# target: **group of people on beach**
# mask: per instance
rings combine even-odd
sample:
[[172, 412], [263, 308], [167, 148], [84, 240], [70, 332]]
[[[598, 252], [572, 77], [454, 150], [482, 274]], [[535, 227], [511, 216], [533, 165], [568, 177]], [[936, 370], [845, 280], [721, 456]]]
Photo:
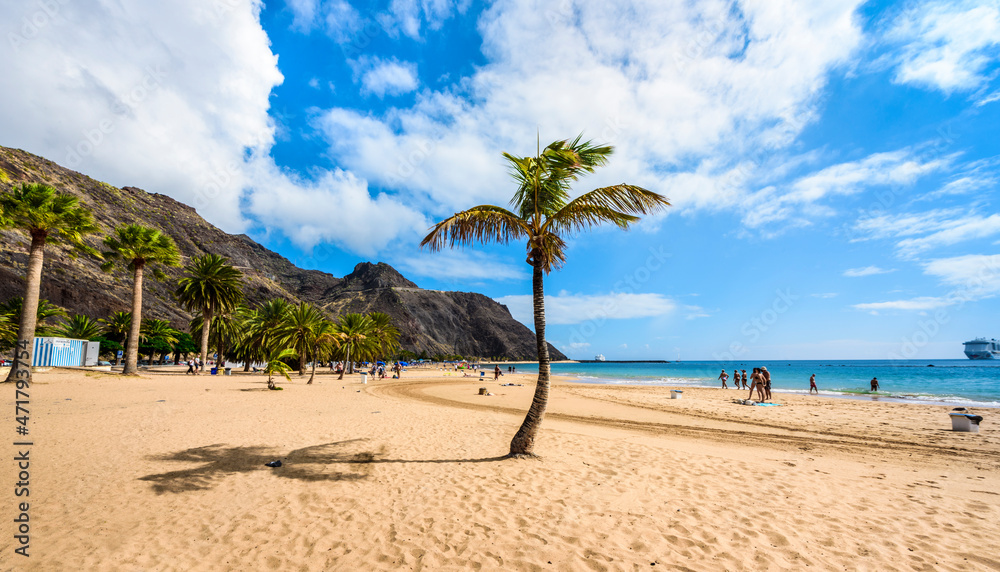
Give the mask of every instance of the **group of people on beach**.
[[[755, 389], [757, 390], [760, 401], [771, 400], [771, 377], [766, 367], [753, 368], [750, 378], [749, 390], [750, 394], [748, 398], [752, 398]], [[742, 383], [742, 389], [748, 389], [748, 379], [746, 370], [740, 370], [734, 369], [733, 374], [734, 388], [739, 389]], [[728, 388], [729, 375], [724, 368], [718, 378], [722, 383], [722, 389]], [[809, 380], [809, 393], [819, 393], [815, 380], [816, 376], [812, 374]], [[879, 382], [875, 376], [870, 382], [872, 394], [879, 390]]]
[[[734, 387], [739, 390], [742, 383], [742, 389], [749, 389], [749, 394], [748, 399], [752, 398], [755, 390], [757, 391], [759, 401], [766, 401], [771, 399], [771, 377], [766, 367], [761, 367], [753, 368], [749, 378], [750, 383], [748, 387], [748, 378], [746, 370], [740, 370], [734, 369], [733, 374]], [[729, 374], [723, 369], [719, 377], [722, 382], [722, 388], [728, 388], [727, 382], [729, 378]]]

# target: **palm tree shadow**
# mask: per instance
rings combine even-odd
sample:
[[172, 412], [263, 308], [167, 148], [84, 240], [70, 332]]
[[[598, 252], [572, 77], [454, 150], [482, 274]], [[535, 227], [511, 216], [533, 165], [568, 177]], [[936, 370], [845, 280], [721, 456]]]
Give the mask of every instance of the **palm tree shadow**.
[[[227, 447], [221, 444], [215, 444], [152, 457], [156, 461], [175, 461], [201, 464], [197, 467], [148, 475], [138, 479], [151, 482], [155, 493], [179, 493], [210, 489], [218, 482], [231, 475], [263, 470], [271, 471], [277, 477], [309, 481], [358, 481], [368, 477], [371, 469], [370, 463], [380, 455], [384, 454], [384, 450], [370, 451], [361, 448], [366, 439], [355, 439], [307, 447], [291, 451], [284, 455], [270, 447]], [[348, 464], [350, 469], [345, 471], [329, 470], [328, 466], [334, 464]], [[283, 467], [269, 468], [264, 463], [280, 459]]]

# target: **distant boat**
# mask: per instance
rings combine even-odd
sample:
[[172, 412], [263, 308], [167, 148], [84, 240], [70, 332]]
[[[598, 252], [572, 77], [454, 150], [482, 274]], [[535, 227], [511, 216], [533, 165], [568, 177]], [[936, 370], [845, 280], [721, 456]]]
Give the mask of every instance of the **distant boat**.
[[595, 361], [602, 362], [606, 361], [605, 358], [606, 357], [602, 354], [597, 354], [595, 357]]
[[1000, 359], [1000, 341], [995, 339], [977, 338], [970, 341], [964, 342], [965, 349], [964, 352], [967, 357], [974, 360]]

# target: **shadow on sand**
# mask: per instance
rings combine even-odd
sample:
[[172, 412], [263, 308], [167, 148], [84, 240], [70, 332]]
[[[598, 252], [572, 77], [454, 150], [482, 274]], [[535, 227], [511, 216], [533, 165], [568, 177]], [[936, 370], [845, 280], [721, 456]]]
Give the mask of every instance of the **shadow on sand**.
[[[358, 481], [368, 477], [374, 464], [385, 463], [476, 463], [501, 461], [508, 457], [496, 457], [477, 459], [433, 459], [423, 460], [389, 459], [383, 458], [385, 451], [384, 446], [376, 451], [366, 450], [367, 439], [354, 439], [297, 449], [284, 454], [270, 447], [230, 447], [220, 444], [198, 447], [152, 457], [155, 461], [173, 461], [189, 463], [202, 463], [197, 467], [147, 475], [138, 480], [151, 482], [156, 494], [186, 492], [210, 489], [219, 481], [231, 475], [256, 471], [270, 471], [277, 477], [309, 481]], [[282, 467], [272, 468], [264, 464], [278, 459], [282, 461]], [[329, 465], [343, 465], [339, 469]]]

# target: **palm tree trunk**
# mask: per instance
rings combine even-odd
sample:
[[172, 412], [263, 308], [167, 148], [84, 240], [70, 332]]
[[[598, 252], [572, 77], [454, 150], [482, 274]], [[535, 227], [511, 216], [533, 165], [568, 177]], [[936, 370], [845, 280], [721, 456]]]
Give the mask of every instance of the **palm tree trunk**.
[[[299, 356], [299, 375], [300, 377], [305, 375], [306, 352], [304, 350]], [[307, 349], [307, 346], [302, 349]]]
[[32, 238], [26, 275], [25, 291], [22, 303], [21, 316], [14, 354], [14, 360], [6, 381], [11, 382], [18, 380], [23, 380], [30, 384], [34, 334], [37, 324], [37, 310], [40, 294], [40, 286], [44, 255], [44, 248], [47, 236], [45, 233], [32, 234]]
[[142, 293], [143, 281], [143, 263], [140, 261], [135, 261], [132, 308], [132, 320], [129, 334], [127, 339], [126, 360], [123, 370], [123, 375], [133, 375], [137, 374], [138, 362], [138, 350], [141, 326]]
[[550, 383], [550, 369], [549, 356], [545, 334], [545, 323], [543, 277], [543, 271], [539, 260], [541, 256], [535, 256], [534, 260], [533, 279], [533, 305], [537, 351], [539, 363], [539, 373], [533, 400], [528, 412], [521, 426], [511, 441], [509, 457], [535, 457], [533, 450], [535, 439], [547, 405]]
[[347, 370], [347, 365], [350, 358], [350, 346], [348, 345], [346, 352], [346, 356], [345, 361], [338, 380], [343, 380], [345, 374]]
[[318, 353], [318, 347], [314, 347], [312, 366], [311, 373], [310, 377], [307, 384], [312, 384], [316, 373], [316, 364]]
[[200, 374], [203, 375], [206, 373], [206, 368], [208, 352], [210, 327], [212, 319], [212, 312], [210, 308], [203, 308], [203, 320], [201, 336], [201, 363]]

